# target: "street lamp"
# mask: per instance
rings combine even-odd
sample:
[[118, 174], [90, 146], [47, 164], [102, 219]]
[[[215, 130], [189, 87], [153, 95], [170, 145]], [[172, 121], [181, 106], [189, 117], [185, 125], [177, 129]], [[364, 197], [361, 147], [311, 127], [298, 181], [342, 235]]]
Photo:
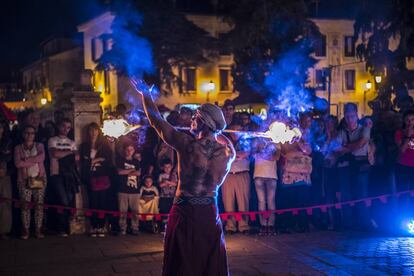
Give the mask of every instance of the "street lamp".
[[382, 76], [381, 75], [377, 75], [376, 77], [375, 75], [375, 82], [378, 84], [380, 84], [382, 80]]
[[47, 103], [47, 99], [43, 97], [43, 99], [42, 97], [40, 101], [42, 105], [46, 105]]
[[372, 88], [372, 84], [369, 80], [365, 83], [364, 96], [364, 100], [363, 98], [364, 106], [364, 115], [366, 115], [366, 93]]
[[206, 101], [209, 102], [209, 97], [210, 93], [214, 91], [215, 89], [215, 84], [211, 79], [210, 82], [206, 83], [203, 84], [202, 89], [205, 93], [206, 91], [207, 98], [206, 96]]

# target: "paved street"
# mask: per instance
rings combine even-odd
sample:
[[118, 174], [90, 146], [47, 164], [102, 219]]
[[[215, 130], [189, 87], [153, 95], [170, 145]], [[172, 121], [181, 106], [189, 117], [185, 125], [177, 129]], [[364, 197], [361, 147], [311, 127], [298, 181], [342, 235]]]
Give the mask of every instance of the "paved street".
[[[354, 233], [315, 232], [306, 234], [296, 234], [267, 237], [235, 235], [227, 237], [230, 269], [232, 275], [390, 275], [414, 275], [414, 238], [375, 236], [364, 234]], [[160, 275], [162, 259], [162, 235], [143, 234], [137, 237], [129, 236], [124, 237], [90, 238], [86, 236], [72, 236], [68, 238], [62, 238], [50, 236], [43, 240], [32, 239], [25, 241], [14, 239], [0, 242], [0, 275]]]

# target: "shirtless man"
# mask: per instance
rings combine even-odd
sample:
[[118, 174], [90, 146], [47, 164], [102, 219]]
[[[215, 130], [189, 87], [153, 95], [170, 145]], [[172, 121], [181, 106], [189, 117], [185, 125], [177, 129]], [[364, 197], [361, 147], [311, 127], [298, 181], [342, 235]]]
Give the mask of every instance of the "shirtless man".
[[219, 133], [225, 128], [226, 124], [222, 111], [219, 107], [211, 104], [204, 104], [196, 112], [192, 119], [191, 126], [192, 136], [177, 130], [162, 118], [151, 96], [151, 91], [135, 81], [131, 82], [141, 95], [144, 108], [150, 123], [165, 142], [176, 150], [178, 155], [178, 171], [179, 179], [174, 203], [169, 215], [165, 237], [164, 252], [163, 275], [228, 275], [227, 258], [224, 238], [221, 222], [218, 214], [216, 201], [218, 189], [223, 182], [235, 157], [235, 151], [230, 141], [224, 136]]

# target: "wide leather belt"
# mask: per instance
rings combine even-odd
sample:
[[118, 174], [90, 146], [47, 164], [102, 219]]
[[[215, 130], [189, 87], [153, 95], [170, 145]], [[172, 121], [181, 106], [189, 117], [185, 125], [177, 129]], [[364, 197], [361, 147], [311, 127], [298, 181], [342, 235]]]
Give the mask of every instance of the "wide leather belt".
[[175, 197], [173, 203], [179, 205], [187, 204], [192, 205], [209, 205], [217, 203], [215, 197], [190, 197], [178, 196], [180, 197]]
[[250, 171], [245, 171], [235, 172], [231, 172], [230, 170], [229, 174], [235, 175], [236, 174], [248, 173]]

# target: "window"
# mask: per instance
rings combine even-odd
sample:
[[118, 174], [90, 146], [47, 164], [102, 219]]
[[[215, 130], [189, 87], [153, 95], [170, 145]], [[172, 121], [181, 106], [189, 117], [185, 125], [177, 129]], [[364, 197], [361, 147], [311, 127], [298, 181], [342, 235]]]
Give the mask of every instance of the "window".
[[355, 90], [355, 70], [345, 70], [345, 89], [348, 90]]
[[326, 37], [325, 35], [321, 35], [318, 39], [316, 39], [314, 44], [315, 56], [318, 57], [325, 57], [326, 55]]
[[318, 90], [326, 90], [326, 79], [323, 70], [315, 70], [315, 89]]
[[186, 68], [185, 71], [185, 83], [186, 91], [196, 91], [196, 69], [194, 68]]
[[105, 70], [104, 73], [105, 90], [105, 92], [104, 90], [105, 94], [110, 94], [111, 91], [110, 86], [110, 72], [109, 70]]
[[93, 38], [91, 41], [92, 61], [97, 61], [99, 58], [102, 52], [102, 42], [100, 38]]
[[355, 55], [355, 41], [353, 36], [345, 36], [344, 39], [344, 53], [345, 57], [354, 57]]
[[107, 35], [103, 35], [101, 36], [103, 47], [103, 52], [106, 52], [111, 50], [113, 45], [113, 39], [109, 36], [111, 35], [105, 34]]
[[220, 82], [220, 91], [230, 91], [229, 78], [230, 74], [230, 70], [228, 69], [221, 69], [219, 70]]

